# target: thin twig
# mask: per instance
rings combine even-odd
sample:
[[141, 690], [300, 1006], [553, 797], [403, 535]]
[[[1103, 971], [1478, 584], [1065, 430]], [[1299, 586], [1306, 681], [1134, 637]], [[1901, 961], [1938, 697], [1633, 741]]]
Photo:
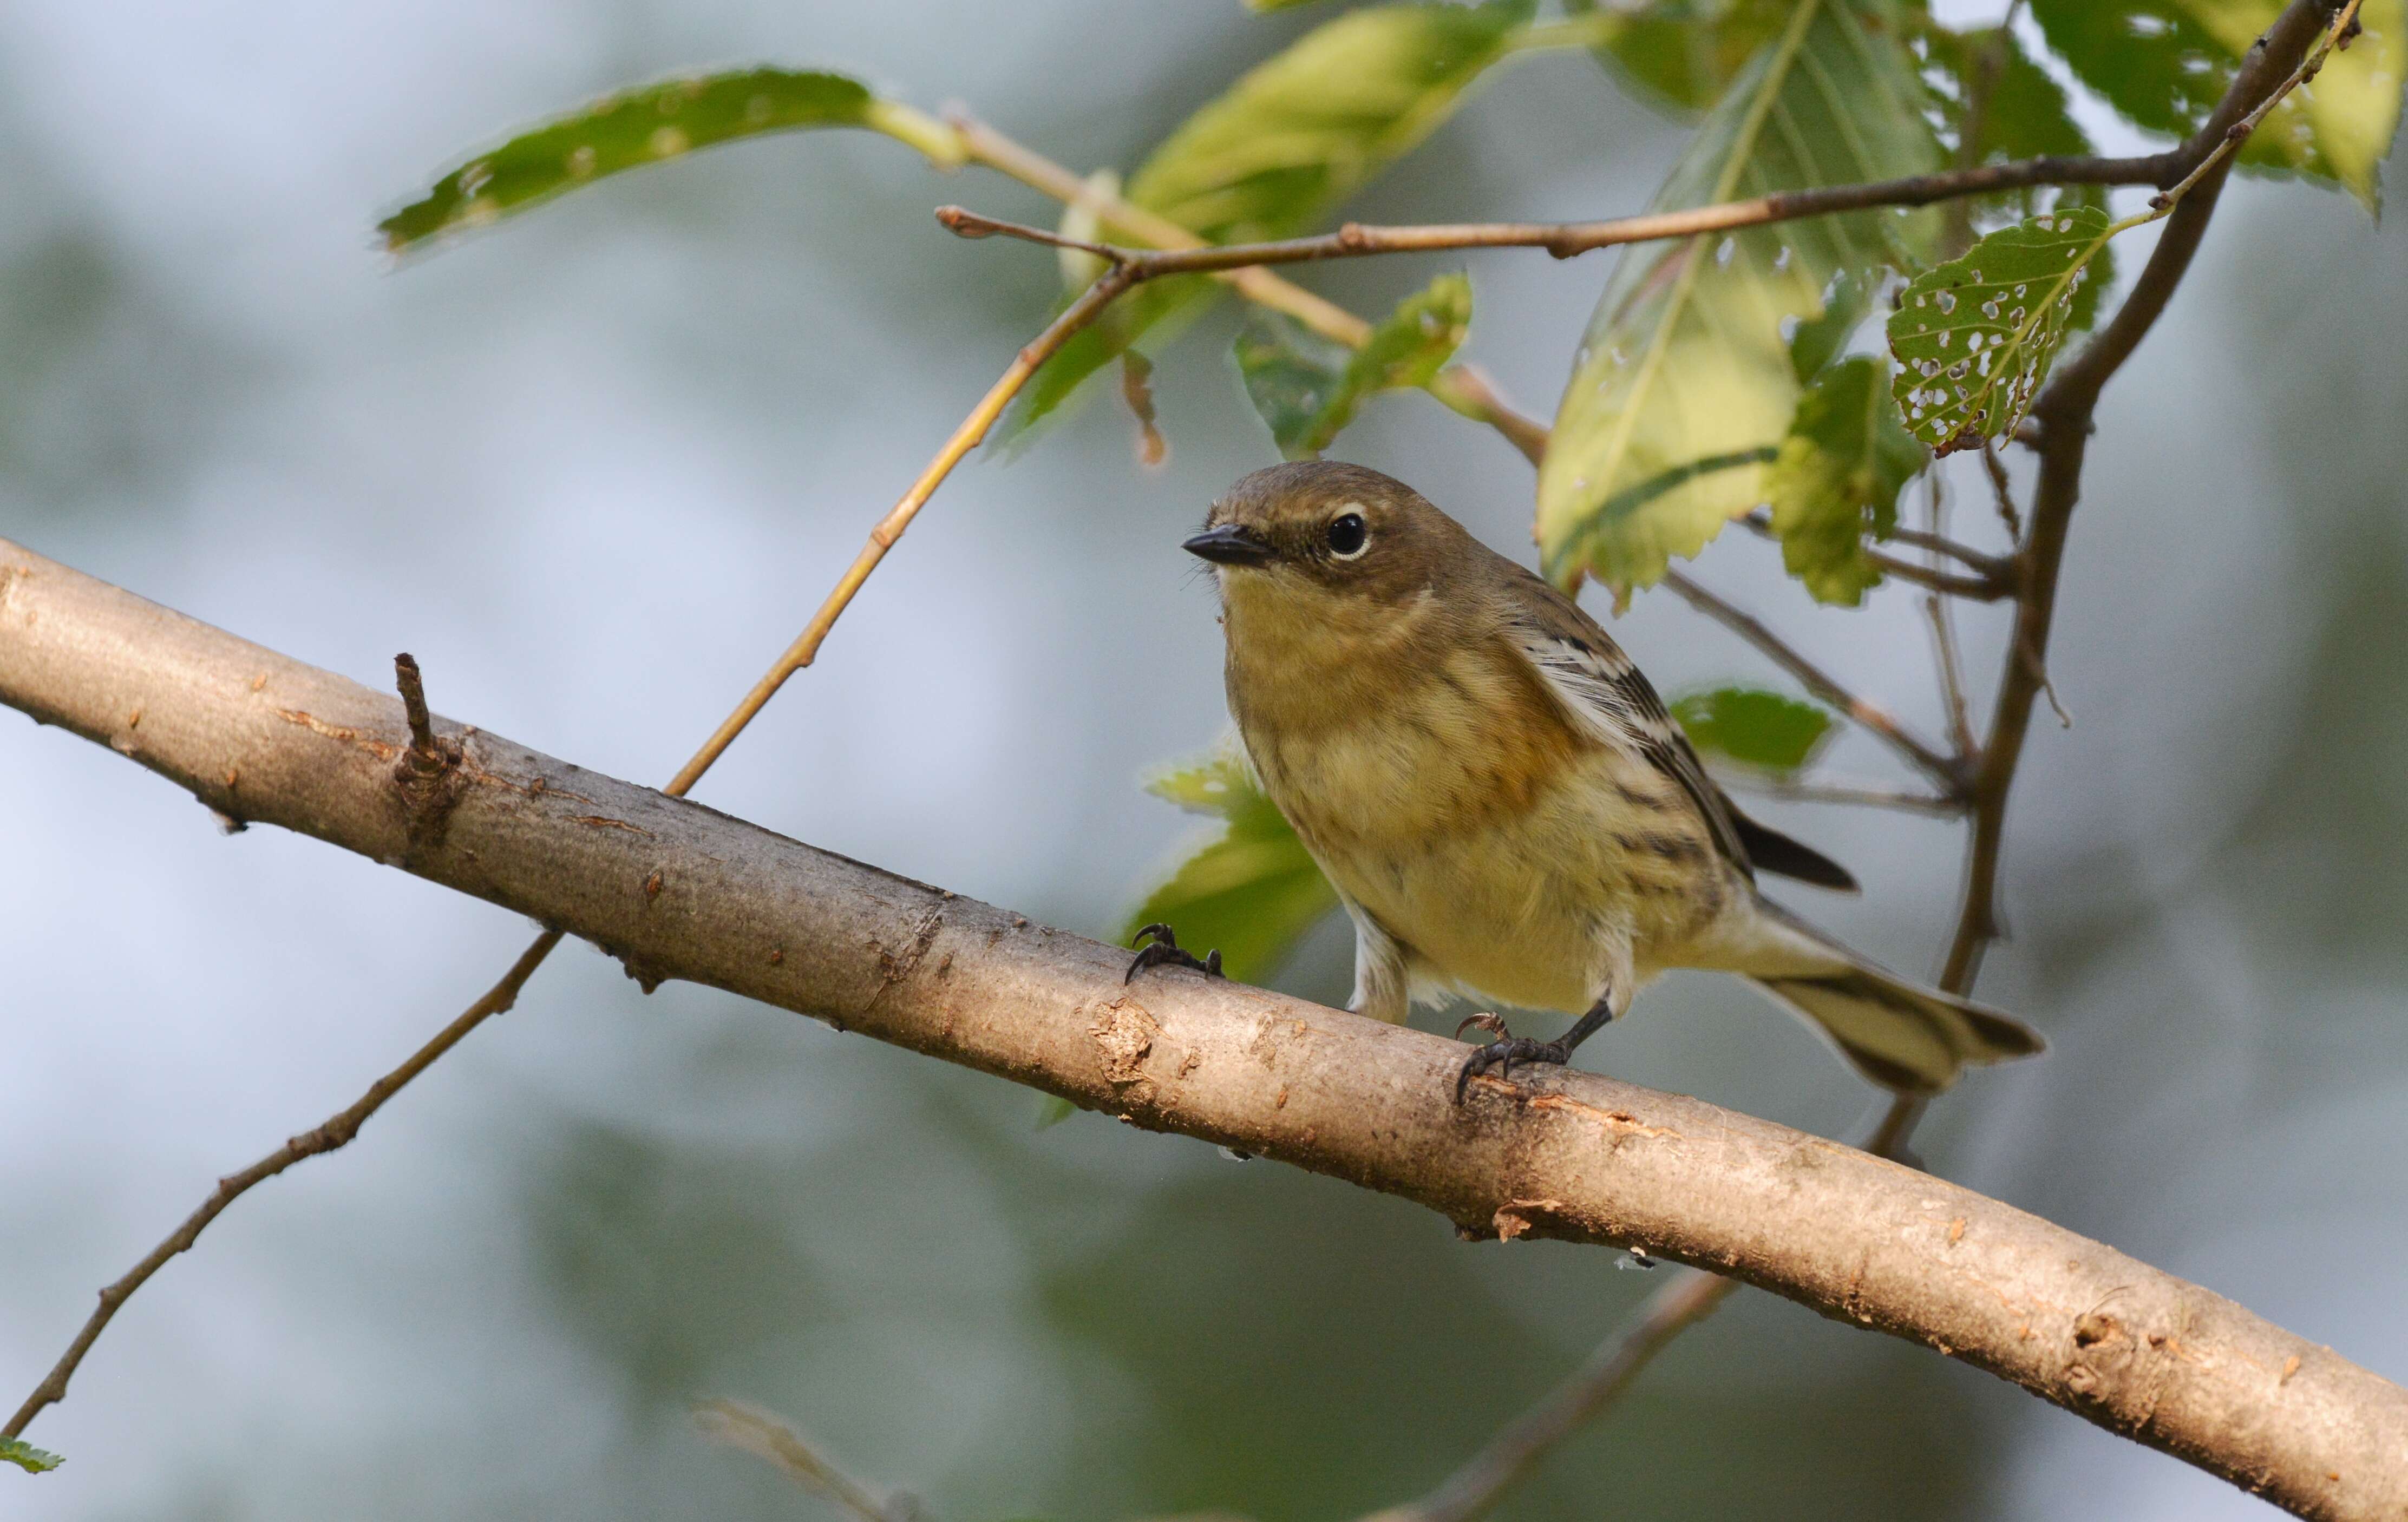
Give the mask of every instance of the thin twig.
[[1749, 640], [1794, 676], [1809, 691], [1883, 739], [1953, 796], [1961, 789], [1961, 780], [1950, 758], [1914, 734], [1888, 710], [1853, 692], [1774, 634], [1757, 619], [1716, 595], [1678, 570], [1669, 570], [1662, 582], [1695, 607]]
[[1621, 1331], [1598, 1346], [1584, 1364], [1493, 1438], [1432, 1492], [1416, 1501], [1364, 1518], [1364, 1522], [1468, 1522], [1484, 1515], [1566, 1439], [1584, 1426], [1623, 1393], [1660, 1351], [1689, 1327], [1708, 1317], [1738, 1287], [1738, 1281], [1684, 1267], [1653, 1294]]
[[[1951, 606], [1937, 594], [1925, 597], [1925, 611], [1933, 633], [1935, 665], [1951, 741], [1961, 764], [1970, 769], [1978, 764], [1979, 742], [1972, 730]], [[1944, 546], [1951, 544], [1944, 534], [1949, 505], [1943, 473], [1933, 469], [1927, 476], [1926, 508], [1928, 532], [1915, 536], [1924, 542], [1935, 567]]]
[[[1871, 545], [1866, 550], [1884, 570], [1934, 589], [1980, 601], [1995, 601], [2012, 594], [2013, 562], [1955, 542], [1937, 533], [1907, 528], [1893, 528], [1885, 540], [1954, 557], [1976, 573], [1972, 577], [1957, 576], [1936, 566], [1919, 566], [1905, 562]], [[1758, 507], [1737, 520], [1759, 537], [1777, 542], [1779, 537], [1768, 510]], [[1930, 577], [1944, 578], [1946, 585], [1934, 585]]]
[[692, 1415], [697, 1428], [708, 1440], [752, 1454], [768, 1462], [807, 1492], [828, 1500], [860, 1522], [894, 1522], [918, 1515], [918, 1508], [903, 1496], [882, 1501], [820, 1455], [792, 1426], [766, 1410], [732, 1400], [719, 1399], [698, 1404]]
[[[1884, 207], [1917, 206], [2025, 186], [2084, 184], [2179, 184], [2197, 168], [2181, 149], [2135, 158], [2041, 158], [1859, 184], [1813, 188], [1695, 207], [1591, 221], [1376, 225], [1350, 222], [1328, 234], [1298, 238], [1158, 250], [1161, 274], [1211, 272], [1247, 267], [1389, 254], [1481, 248], [1537, 248], [1565, 259], [1605, 248], [1728, 231], [1826, 215]], [[1092, 249], [1047, 230], [975, 216], [955, 231], [968, 236], [1005, 235], [1055, 247]]]
[[2011, 558], [1987, 553], [1934, 532], [1900, 527], [1893, 530], [1889, 536], [1891, 541], [1956, 560], [1985, 578], [1995, 579], [2011, 576], [2014, 567]]
[[1985, 436], [1981, 444], [1981, 458], [1992, 488], [1995, 506], [1999, 516], [2008, 532], [2011, 543], [2020, 547], [2023, 537], [2023, 524], [2014, 498], [2007, 469], [1994, 440]]
[[1966, 803], [1941, 796], [1866, 784], [1809, 782], [1733, 771], [1716, 771], [1715, 779], [1728, 790], [1781, 801], [1877, 807], [1944, 818], [1962, 816], [1969, 806]]
[[804, 629], [664, 790], [681, 797], [794, 674], [811, 663], [827, 635], [866, 580], [960, 460], [975, 448], [1040, 364], [1117, 297], [1147, 276], [1138, 265], [1125, 263], [1115, 264], [1017, 354], [1014, 360], [889, 512], [872, 529], [864, 546]]
[[251, 1166], [221, 1179], [208, 1198], [130, 1271], [99, 1292], [99, 1302], [64, 1355], [0, 1431], [0, 1436], [17, 1437], [44, 1407], [64, 1400], [69, 1381], [93, 1344], [124, 1302], [172, 1258], [191, 1248], [204, 1230], [237, 1198], [256, 1185], [307, 1159], [342, 1148], [383, 1104], [483, 1021], [512, 1007], [524, 983], [562, 937], [560, 932], [546, 932], [532, 942], [503, 978], [401, 1064], [373, 1083], [358, 1101], [314, 1129], [295, 1136]]

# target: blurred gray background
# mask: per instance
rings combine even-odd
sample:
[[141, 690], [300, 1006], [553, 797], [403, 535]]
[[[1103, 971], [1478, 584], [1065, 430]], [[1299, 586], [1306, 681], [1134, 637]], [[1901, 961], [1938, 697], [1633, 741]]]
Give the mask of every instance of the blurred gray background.
[[[849, 67], [926, 107], [954, 97], [1074, 167], [1124, 166], [1237, 72], [1316, 21], [1210, 6], [774, 6], [752, 0], [98, 7], [30, 0], [0, 8], [0, 533], [290, 654], [380, 685], [409, 648], [442, 711], [618, 775], [664, 779], [797, 628], [867, 530], [1043, 316], [1057, 277], [1045, 252], [940, 234], [935, 203], [1051, 221], [1038, 197], [978, 170], [946, 179], [886, 140], [834, 133], [743, 145], [614, 181], [399, 270], [370, 250], [372, 217], [502, 131], [665, 70], [761, 60]], [[948, 1522], [1232, 1510], [1268, 1519], [1342, 1517], [1418, 1493], [1568, 1368], [1657, 1281], [1588, 1249], [1463, 1245], [1419, 1209], [1086, 1115], [1040, 1132], [1039, 1096], [685, 985], [642, 997], [613, 962], [572, 944], [524, 997], [332, 1158], [248, 1197], [132, 1304], [31, 1438], [69, 1457], [55, 1475], [0, 1474], [0, 1518], [812, 1517], [820, 1504], [691, 1432], [689, 1402], [724, 1393], [776, 1408], [866, 1480], [915, 1490]], [[2073, 543], [2053, 676], [2076, 726], [2036, 728], [2007, 858], [2013, 934], [1983, 989], [2049, 1032], [2051, 1058], [1970, 1080], [1930, 1120], [1923, 1150], [1942, 1172], [2206, 1284], [2393, 1377], [2407, 1376], [2407, 863], [2408, 645], [2408, 240], [2330, 192], [2242, 183], [2172, 315], [2109, 393]], [[227, 1173], [348, 1101], [507, 967], [530, 928], [488, 907], [272, 829], [226, 839], [183, 793], [82, 741], [0, 714], [0, 1396], [13, 1406], [112, 1279]], [[1227, 480], [1273, 458], [1227, 363], [1226, 307], [1159, 366], [1168, 467], [1139, 469], [1128, 418], [1104, 397], [1015, 460], [973, 459], [924, 516], [827, 646], [696, 794], [790, 834], [1089, 932], [1105, 932], [1196, 827], [1136, 782], [1222, 730], [1214, 607], [1175, 543]], [[1751, 1293], [1676, 1347], [1614, 1418], [1572, 1443], [1508, 1508], [1517, 1517], [2186, 1518], [2263, 1514], [2259, 1503], [1963, 1368]], [[1354, 209], [1378, 220], [1596, 216], [1642, 205], [1681, 140], [1578, 54], [1521, 62]], [[1584, 1060], [1828, 1133], [1852, 1133], [1874, 1099], [1812, 1039], [1732, 980], [1671, 978]], [[1958, 880], [1957, 830], [1904, 815], [1763, 805], [1867, 880], [1863, 901], [1792, 901], [1899, 965], [1934, 962]], [[1861, 613], [1813, 609], [1762, 543], [1727, 535], [1699, 570], [1857, 683], [1937, 728], [1927, 641], [1911, 598], [1886, 589]], [[1415, 396], [1388, 396], [1341, 442], [1526, 557], [1531, 474], [1504, 444]], [[1475, 256], [1474, 358], [1546, 416], [1608, 263]], [[1774, 674], [1672, 598], [1644, 595], [1615, 629], [1664, 687]], [[1312, 269], [1308, 282], [1369, 312], [1448, 265], [1430, 259]], [[1323, 934], [1284, 983], [1342, 998], [1346, 941]], [[2000, 623], [1965, 619], [1974, 669], [1996, 670]], [[1828, 769], [1881, 777], [1885, 754], [1851, 737]], [[1963, 531], [1996, 533], [1968, 489]]]

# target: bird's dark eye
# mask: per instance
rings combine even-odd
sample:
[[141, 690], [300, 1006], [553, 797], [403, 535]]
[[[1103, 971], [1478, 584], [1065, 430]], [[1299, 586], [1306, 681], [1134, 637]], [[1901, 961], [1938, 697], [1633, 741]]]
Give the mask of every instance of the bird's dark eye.
[[1348, 511], [1333, 519], [1326, 528], [1326, 539], [1331, 551], [1340, 559], [1353, 559], [1362, 553], [1368, 542], [1368, 531], [1362, 515]]

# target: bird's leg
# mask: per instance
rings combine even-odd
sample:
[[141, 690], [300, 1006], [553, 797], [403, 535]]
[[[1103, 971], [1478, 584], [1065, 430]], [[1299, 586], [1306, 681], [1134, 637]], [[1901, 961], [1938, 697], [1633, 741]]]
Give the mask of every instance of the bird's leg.
[[1212, 950], [1200, 960], [1179, 946], [1171, 926], [1157, 921], [1140, 929], [1135, 939], [1142, 945], [1131, 961], [1124, 979], [1125, 985], [1147, 968], [1165, 965], [1191, 968], [1212, 977], [1222, 976], [1222, 959], [1219, 949]]
[[1464, 1101], [1470, 1077], [1495, 1068], [1501, 1070], [1500, 1076], [1510, 1078], [1513, 1063], [1566, 1064], [1573, 1048], [1616, 1017], [1615, 1000], [1610, 992], [1557, 1040], [1546, 1043], [1509, 1036], [1501, 1020], [1493, 1015], [1475, 1016], [1457, 1028], [1459, 1036], [1464, 1026], [1477, 1025], [1498, 1035], [1500, 1039], [1479, 1047], [1465, 1061], [1456, 1077], [1455, 1099], [1458, 1105]]

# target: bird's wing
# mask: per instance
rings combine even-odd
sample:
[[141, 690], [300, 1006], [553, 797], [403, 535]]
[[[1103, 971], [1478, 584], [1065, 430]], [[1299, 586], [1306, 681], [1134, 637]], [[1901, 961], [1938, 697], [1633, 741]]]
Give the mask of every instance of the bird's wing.
[[1528, 579], [1544, 597], [1521, 599], [1507, 626], [1509, 637], [1578, 723], [1592, 735], [1618, 748], [1632, 750], [1680, 786], [1695, 804], [1719, 851], [1752, 879], [1755, 871], [1732, 811], [1656, 690], [1627, 655], [1570, 599], [1534, 576]]

